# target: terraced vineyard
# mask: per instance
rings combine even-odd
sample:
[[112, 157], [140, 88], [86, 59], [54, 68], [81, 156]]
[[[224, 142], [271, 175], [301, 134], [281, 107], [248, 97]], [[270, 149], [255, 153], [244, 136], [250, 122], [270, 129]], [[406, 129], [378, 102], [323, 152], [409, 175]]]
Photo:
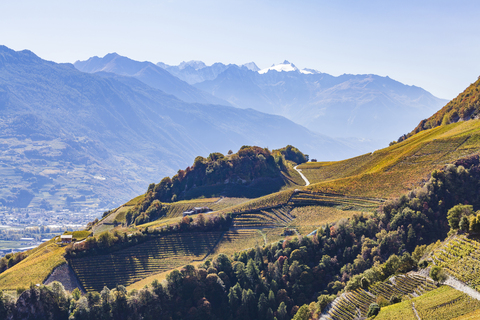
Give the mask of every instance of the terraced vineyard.
[[384, 199], [379, 199], [359, 197], [338, 194], [318, 193], [296, 192], [290, 199], [289, 204], [296, 206], [338, 206], [344, 209], [366, 210], [368, 211], [376, 209], [383, 200]]
[[450, 274], [456, 278], [479, 291], [480, 287], [480, 243], [465, 236], [461, 235], [451, 239], [445, 243], [442, 247], [438, 248], [431, 253], [431, 258], [435, 264], [445, 269]]
[[479, 312], [474, 310], [480, 310], [480, 301], [471, 298], [467, 295], [448, 286], [443, 286], [419, 297], [396, 304], [382, 308], [375, 320], [386, 320], [401, 319], [408, 320], [410, 319], [415, 320], [418, 318], [414, 315], [412, 307], [415, 307], [421, 320], [431, 320], [468, 319], [477, 319]]
[[227, 231], [223, 236], [219, 244], [215, 249], [215, 253], [223, 253], [229, 256], [240, 250], [256, 247], [254, 246], [263, 246], [265, 243], [265, 239], [263, 235], [261, 230], [255, 229], [239, 229], [235, 230]]
[[106, 286], [113, 289], [117, 284], [127, 285], [153, 274], [165, 271], [187, 264], [193, 260], [202, 259], [212, 250], [222, 234], [222, 232], [210, 232], [208, 233], [187, 233], [173, 234], [157, 238], [135, 246], [111, 254], [71, 259], [69, 262], [77, 275], [84, 288], [88, 291], [100, 291]]
[[233, 228], [267, 228], [284, 227], [294, 219], [289, 213], [291, 209], [290, 207], [280, 207], [267, 210], [261, 210], [235, 215], [233, 222]]
[[221, 210], [219, 212], [226, 213], [242, 213], [242, 212], [259, 210], [268, 209], [275, 207], [279, 207], [287, 204], [287, 203], [295, 191], [293, 190], [287, 190], [278, 192], [265, 196], [252, 200], [250, 200], [244, 203]]
[[362, 289], [358, 289], [352, 292], [347, 292], [343, 294], [332, 303], [327, 315], [323, 315], [323, 319], [336, 320], [352, 320], [359, 317], [365, 317], [368, 311], [369, 305], [375, 302], [380, 296], [384, 299], [389, 300], [393, 295], [413, 298], [436, 288], [432, 280], [415, 274], [409, 275], [408, 274], [394, 277], [391, 278], [390, 283], [386, 282], [381, 282], [370, 287], [368, 291]]
[[351, 218], [354, 214], [359, 215], [367, 215], [369, 214], [361, 211], [340, 209], [334, 207], [318, 206], [302, 206], [302, 207], [294, 207], [290, 214], [294, 219], [289, 223], [288, 227], [296, 229], [301, 235], [306, 235], [328, 223], [332, 223], [341, 219]]

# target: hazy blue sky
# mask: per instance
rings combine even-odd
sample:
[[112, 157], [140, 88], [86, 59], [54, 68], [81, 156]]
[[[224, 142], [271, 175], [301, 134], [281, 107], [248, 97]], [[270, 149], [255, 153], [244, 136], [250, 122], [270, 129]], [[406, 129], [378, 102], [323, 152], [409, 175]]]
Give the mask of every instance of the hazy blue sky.
[[359, 0], [303, 1], [220, 0], [186, 1], [109, 0], [51, 1], [0, 0], [0, 43], [16, 50], [28, 49], [45, 59], [61, 62], [73, 62], [114, 52], [139, 60], [177, 64], [185, 60], [201, 60], [209, 64], [216, 62], [243, 64], [254, 60], [261, 69], [287, 59], [301, 68], [308, 67], [335, 75], [346, 73], [372, 73], [390, 77], [407, 84], [420, 86], [441, 98], [453, 98], [480, 75], [480, 1], [443, 0], [427, 1], [363, 1]]

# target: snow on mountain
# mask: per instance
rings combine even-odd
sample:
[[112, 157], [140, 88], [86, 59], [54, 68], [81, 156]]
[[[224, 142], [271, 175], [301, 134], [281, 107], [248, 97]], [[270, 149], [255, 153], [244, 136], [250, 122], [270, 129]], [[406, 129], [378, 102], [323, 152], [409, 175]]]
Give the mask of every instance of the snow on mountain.
[[305, 74], [313, 74], [312, 70], [308, 69], [301, 69], [303, 70], [298, 69], [295, 65], [285, 60], [283, 63], [275, 65], [275, 64], [268, 68], [263, 69], [258, 71], [259, 74], [264, 74], [272, 70], [279, 72], [287, 72], [296, 71]]
[[253, 62], [248, 62], [250, 63], [243, 64], [242, 67], [245, 67], [250, 70], [256, 72], [260, 71], [260, 68]]

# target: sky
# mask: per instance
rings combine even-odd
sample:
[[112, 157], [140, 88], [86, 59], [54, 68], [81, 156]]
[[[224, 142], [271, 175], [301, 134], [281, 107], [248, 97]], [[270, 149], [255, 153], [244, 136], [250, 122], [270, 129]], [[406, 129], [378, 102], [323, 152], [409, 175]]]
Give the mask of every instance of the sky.
[[177, 66], [181, 61], [200, 60], [210, 65], [216, 62], [241, 64], [254, 61], [261, 69], [288, 60], [300, 68], [310, 68], [337, 76], [343, 74], [376, 74], [389, 77], [406, 84], [420, 86], [440, 98], [452, 99], [480, 76], [480, 19], [480, 0], [435, 1], [411, 0], [400, 1], [352, 0], [309, 1], [219, 0], [186, 1], [180, 0], [163, 1], [157, 0], [108, 0], [56, 1], [20, 0], [12, 1], [0, 0], [0, 44], [16, 50], [28, 49], [44, 59], [60, 62], [73, 62], [113, 52], [140, 61], [162, 62]]

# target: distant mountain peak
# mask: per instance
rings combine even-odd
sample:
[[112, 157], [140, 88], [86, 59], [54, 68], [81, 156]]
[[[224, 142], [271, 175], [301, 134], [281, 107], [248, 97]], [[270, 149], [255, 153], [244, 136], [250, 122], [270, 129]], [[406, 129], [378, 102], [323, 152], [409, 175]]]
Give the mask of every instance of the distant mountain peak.
[[300, 70], [292, 63], [291, 63], [287, 60], [286, 59], [283, 63], [279, 64], [273, 64], [270, 68], [266, 68], [258, 71], [259, 74], [264, 74], [270, 71], [271, 70], [279, 72], [290, 72], [294, 71], [299, 72], [305, 74], [311, 74], [315, 73], [309, 70], [305, 69]]
[[241, 66], [244, 67], [245, 67], [250, 70], [256, 72], [257, 72], [261, 69], [253, 62], [248, 62], [250, 63], [246, 63]]
[[197, 60], [193, 60], [186, 62], [184, 61], [179, 64], [179, 69], [183, 69], [187, 67], [191, 67], [196, 70], [202, 69], [206, 67], [206, 65], [204, 62]]
[[109, 53], [104, 56], [104, 59], [113, 58], [120, 56], [118, 53], [114, 52], [110, 53]]

